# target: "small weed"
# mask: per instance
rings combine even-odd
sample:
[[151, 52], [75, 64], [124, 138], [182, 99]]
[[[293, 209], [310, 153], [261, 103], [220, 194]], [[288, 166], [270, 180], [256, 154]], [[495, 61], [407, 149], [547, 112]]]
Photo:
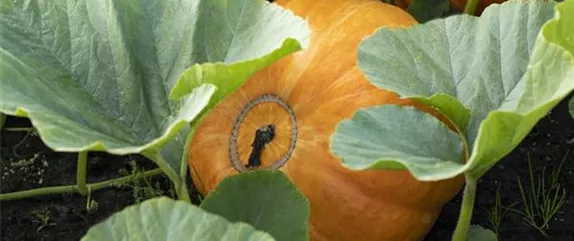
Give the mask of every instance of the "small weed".
[[45, 228], [49, 226], [54, 226], [57, 224], [53, 222], [51, 222], [51, 214], [50, 210], [46, 209], [43, 210], [39, 211], [32, 211], [32, 216], [33, 214], [34, 218], [33, 222], [39, 225], [37, 229], [35, 230], [38, 232]]
[[558, 168], [553, 170], [548, 181], [545, 174], [546, 170], [545, 166], [537, 179], [535, 179], [529, 154], [528, 156], [528, 160], [530, 183], [530, 188], [529, 193], [526, 193], [521, 181], [519, 177], [517, 177], [519, 187], [524, 207], [522, 211], [514, 209], [515, 212], [520, 214], [525, 222], [538, 230], [543, 236], [548, 236], [545, 230], [547, 230], [550, 222], [558, 210], [562, 207], [565, 202], [566, 194], [566, 189], [558, 182], [562, 166], [568, 154], [567, 153], [562, 160]]
[[489, 210], [487, 210], [489, 222], [490, 229], [498, 236], [496, 237], [500, 237], [499, 232], [502, 221], [502, 220], [506, 214], [510, 211], [511, 211], [511, 208], [517, 204], [517, 202], [513, 203], [509, 206], [508, 207], [504, 207], [501, 202], [500, 189], [500, 184], [499, 184], [496, 191], [495, 199], [495, 203], [493, 207]]
[[[146, 177], [136, 181], [124, 183], [116, 186], [121, 187], [127, 187], [132, 189], [132, 195], [136, 203], [139, 203], [145, 200], [156, 197], [167, 195], [173, 197], [175, 196], [175, 191], [174, 193], [173, 187], [168, 190], [167, 193], [162, 189], [159, 182], [152, 183], [151, 177]], [[137, 165], [136, 161], [130, 159], [129, 164], [131, 170], [122, 169], [119, 171], [121, 175], [127, 176], [128, 175], [137, 175], [143, 172]]]

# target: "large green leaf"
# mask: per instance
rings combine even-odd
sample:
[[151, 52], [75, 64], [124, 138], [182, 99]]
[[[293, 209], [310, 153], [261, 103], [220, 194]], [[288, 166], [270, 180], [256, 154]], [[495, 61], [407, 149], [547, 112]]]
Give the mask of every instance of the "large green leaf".
[[[280, 7], [262, 0], [83, 0], [54, 1], [50, 0], [16, 1], [2, 1], [3, 13], [0, 18], [0, 80], [1, 112], [19, 116], [28, 116], [37, 128], [42, 139], [48, 146], [57, 151], [73, 151], [92, 150], [105, 151], [115, 154], [142, 153], [158, 162], [171, 174], [177, 174], [189, 125], [212, 101], [211, 97], [223, 98], [257, 70], [307, 45], [309, 31], [305, 21]], [[200, 83], [176, 98], [169, 99], [169, 94], [184, 71], [190, 67], [208, 69], [215, 65], [219, 66], [207, 75], [197, 77]], [[229, 71], [242, 73], [230, 76]]]
[[304, 241], [309, 240], [308, 231], [308, 227], [309, 205], [307, 200], [285, 176], [281, 171], [254, 171], [239, 174], [228, 177], [221, 182], [206, 198], [201, 204], [202, 208], [209, 212], [220, 215], [233, 222], [244, 222], [270, 234], [277, 240], [282, 241]]
[[127, 240], [150, 241], [217, 241], [221, 240], [230, 241], [271, 241], [275, 240], [269, 234], [255, 229], [250, 225], [243, 223], [232, 223], [218, 215], [209, 213], [196, 206], [187, 203], [182, 201], [176, 201], [163, 197], [147, 200], [137, 205], [131, 206], [113, 215], [105, 221], [98, 224], [89, 229], [85, 236], [80, 240], [85, 241], [122, 241]]
[[[528, 3], [512, 1], [499, 5], [494, 5], [486, 9], [480, 18], [466, 15], [454, 16], [399, 30], [381, 29], [361, 43], [358, 60], [358, 65], [372, 83], [378, 87], [395, 91], [404, 98], [416, 98], [436, 108], [452, 120], [463, 134], [471, 152], [467, 164], [455, 171], [445, 168], [434, 175], [436, 179], [446, 179], [467, 171], [474, 177], [479, 177], [504, 156], [514, 149], [537, 122], [574, 89], [574, 40], [572, 36], [574, 29], [574, 1], [567, 1], [556, 5], [556, 14], [552, 20], [554, 3], [540, 1]], [[434, 103], [431, 97], [438, 94], [446, 94], [455, 98], [460, 103], [452, 105], [442, 105]], [[404, 134], [403, 139], [412, 140], [419, 136], [433, 133], [421, 132], [408, 137]], [[468, 125], [463, 125], [466, 113], [465, 109], [470, 110]], [[336, 137], [333, 142], [345, 142]], [[348, 153], [338, 153], [345, 159]], [[410, 158], [408, 162], [416, 162], [417, 158]], [[390, 138], [385, 135], [380, 135], [376, 138]], [[423, 176], [415, 176], [420, 179], [428, 179]], [[397, 114], [388, 111], [386, 115]]]
[[458, 136], [442, 123], [431, 115], [417, 110], [413, 107], [404, 107], [392, 105], [374, 107], [360, 110], [355, 113], [351, 120], [345, 120], [340, 123], [331, 143], [331, 149], [335, 155], [341, 157], [347, 167], [355, 169], [378, 168], [394, 168], [401, 169], [406, 167], [421, 179], [428, 180], [436, 179], [435, 175], [447, 170], [456, 171], [463, 165], [463, 145]]

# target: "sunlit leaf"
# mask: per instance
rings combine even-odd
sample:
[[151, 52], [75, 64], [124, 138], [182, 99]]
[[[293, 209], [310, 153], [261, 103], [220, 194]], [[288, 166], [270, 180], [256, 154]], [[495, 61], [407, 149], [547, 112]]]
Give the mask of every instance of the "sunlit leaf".
[[150, 241], [252, 241], [275, 241], [268, 233], [260, 231], [245, 223], [233, 223], [218, 215], [209, 213], [196, 206], [189, 204], [185, 202], [173, 200], [163, 197], [147, 200], [137, 205], [130, 206], [120, 212], [116, 213], [106, 220], [90, 228], [81, 241], [122, 241], [127, 240]]
[[[280, 7], [262, 0], [85, 0], [55, 1], [51, 0], [21, 1], [2, 1], [3, 13], [0, 17], [0, 97], [0, 112], [29, 117], [46, 145], [57, 151], [105, 151], [116, 154], [142, 153], [160, 163], [164, 170], [175, 174], [179, 172], [180, 162], [189, 125], [212, 101], [222, 98], [240, 85], [250, 74], [307, 44], [309, 31], [305, 21]], [[192, 66], [207, 69], [214, 65], [219, 66], [205, 75], [197, 77], [198, 84], [181, 92], [180, 97], [169, 99], [169, 94], [184, 71]]]
[[266, 232], [272, 235], [277, 241], [304, 241], [309, 240], [308, 229], [309, 204], [307, 200], [296, 188], [282, 172], [278, 171], [254, 171], [239, 174], [228, 177], [218, 184], [215, 190], [211, 191], [201, 204], [202, 208], [212, 213], [220, 215], [230, 221], [247, 223], [258, 229]]
[[[516, 147], [538, 121], [574, 89], [574, 4], [567, 1], [556, 5], [556, 15], [553, 11], [554, 3], [541, 1], [528, 3], [517, 1], [512, 1], [499, 5], [493, 5], [485, 10], [480, 18], [467, 15], [459, 15], [433, 21], [405, 29], [382, 29], [363, 41], [359, 50], [358, 65], [369, 81], [378, 87], [395, 91], [404, 98], [422, 99], [442, 94], [450, 95], [471, 112], [467, 127], [463, 125], [467, 113], [459, 104], [436, 106], [463, 130], [471, 152], [467, 164], [455, 171], [445, 169], [435, 176], [437, 180], [453, 177], [467, 171], [474, 177], [480, 177], [493, 165]], [[403, 138], [412, 140], [429, 132], [416, 133], [404, 132]], [[389, 136], [381, 134], [379, 139], [397, 138], [397, 134]], [[351, 154], [339, 153], [343, 160]], [[414, 163], [418, 160], [413, 157], [405, 161]], [[380, 125], [393, 126], [388, 122]], [[437, 134], [437, 141], [443, 137]], [[418, 129], [415, 123], [411, 128]], [[343, 141], [335, 138], [334, 142]]]
[[404, 107], [391, 105], [369, 108], [357, 111], [352, 118], [341, 122], [338, 126], [331, 145], [331, 149], [335, 156], [340, 156], [346, 166], [355, 169], [379, 168], [384, 169], [397, 169], [408, 168], [414, 175], [423, 180], [433, 180], [458, 170], [463, 166], [463, 145], [459, 137], [444, 124], [429, 114], [419, 111], [412, 107]]

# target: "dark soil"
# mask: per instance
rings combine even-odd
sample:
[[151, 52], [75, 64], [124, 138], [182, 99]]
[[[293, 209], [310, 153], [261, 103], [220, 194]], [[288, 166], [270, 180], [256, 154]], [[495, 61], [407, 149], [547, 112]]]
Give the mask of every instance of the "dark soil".
[[[548, 237], [544, 236], [534, 228], [525, 223], [518, 214], [511, 212], [504, 216], [500, 228], [500, 241], [570, 241], [574, 239], [574, 120], [568, 114], [567, 99], [561, 103], [546, 117], [540, 121], [524, 141], [485, 176], [480, 181], [475, 208], [473, 223], [490, 228], [487, 209], [493, 208], [497, 188], [500, 184], [500, 192], [503, 205], [519, 202], [514, 208], [522, 208], [521, 198], [516, 179], [519, 175], [526, 186], [528, 181], [528, 169], [527, 158], [530, 154], [536, 175], [546, 166], [548, 174], [564, 158], [568, 150], [572, 150], [566, 158], [559, 180], [567, 192], [566, 202], [551, 222], [547, 231]], [[86, 209], [87, 198], [75, 193], [0, 202], [0, 235], [2, 241], [53, 241], [79, 240], [91, 226], [103, 220], [110, 215], [136, 202], [136, 198], [149, 198], [149, 195], [135, 193], [132, 187], [113, 187], [93, 192], [91, 198], [98, 203], [97, 208], [90, 211]], [[44, 146], [40, 138], [32, 133], [1, 130], [1, 161], [0, 165], [1, 181], [0, 192], [4, 193], [56, 185], [69, 185], [75, 183], [76, 155], [72, 153], [57, 153]], [[96, 182], [120, 176], [119, 169], [130, 169], [130, 160], [135, 160], [139, 168], [146, 170], [156, 168], [153, 163], [139, 156], [114, 156], [103, 153], [90, 153], [88, 166], [89, 182]], [[425, 241], [449, 241], [457, 219], [460, 205], [460, 195], [445, 206], [442, 214]], [[162, 176], [151, 178], [152, 186], [159, 185], [155, 190], [161, 191], [171, 197], [169, 180]], [[14, 127], [31, 126], [27, 119], [9, 117], [4, 127]], [[136, 187], [147, 187], [140, 182]]]
[[[172, 196], [170, 183], [165, 176], [157, 176], [149, 179], [151, 187], [140, 181], [129, 186], [111, 187], [92, 192], [91, 199], [98, 204], [88, 212], [87, 208], [88, 199], [76, 193], [53, 195], [25, 199], [0, 202], [0, 230], [1, 241], [55, 241], [79, 240], [91, 226], [141, 199], [153, 197], [141, 190], [157, 190], [167, 196]], [[0, 166], [1, 180], [0, 185], [1, 193], [6, 193], [44, 187], [75, 184], [77, 157], [76, 153], [60, 153], [51, 151], [34, 132], [1, 130], [1, 161]], [[155, 164], [139, 156], [115, 156], [104, 153], [90, 153], [88, 157], [88, 183], [103, 181], [127, 175], [134, 167], [129, 163], [135, 163], [140, 170], [147, 170], [155, 168]], [[23, 127], [29, 127], [31, 123], [26, 119], [8, 117], [4, 128]]]

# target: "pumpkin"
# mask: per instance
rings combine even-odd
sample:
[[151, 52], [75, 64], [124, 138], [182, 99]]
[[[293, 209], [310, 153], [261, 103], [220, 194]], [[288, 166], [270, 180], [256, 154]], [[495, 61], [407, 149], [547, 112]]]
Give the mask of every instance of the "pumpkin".
[[416, 24], [416, 20], [402, 9], [374, 0], [280, 0], [276, 3], [308, 21], [311, 33], [309, 46], [305, 49], [287, 56], [255, 73], [243, 85], [208, 112], [196, 129], [189, 148], [189, 160], [190, 172], [197, 189], [201, 194], [206, 195], [228, 176], [256, 169], [281, 170], [308, 199], [310, 204], [309, 233], [312, 240], [386, 240], [393, 241], [422, 240], [432, 226], [443, 206], [459, 192], [464, 182], [460, 177], [436, 182], [419, 182], [406, 170], [371, 170], [355, 171], [345, 168], [329, 149], [330, 139], [340, 121], [351, 117], [358, 108], [388, 104], [412, 105], [445, 120], [435, 112], [411, 100], [400, 99], [396, 93], [380, 89], [370, 84], [356, 66], [357, 50], [360, 41], [380, 27], [399, 28]]
[[[486, 7], [487, 7], [491, 4], [495, 4], [493, 3], [499, 4], [504, 2], [508, 0], [479, 0], [479, 2], [475, 11], [475, 15], [480, 15]], [[451, 7], [460, 11], [464, 11], [465, 5], [466, 7], [467, 0], [449, 0]], [[413, 0], [395, 0], [395, 5], [396, 5], [404, 9], [408, 8], [408, 7], [412, 1]]]

